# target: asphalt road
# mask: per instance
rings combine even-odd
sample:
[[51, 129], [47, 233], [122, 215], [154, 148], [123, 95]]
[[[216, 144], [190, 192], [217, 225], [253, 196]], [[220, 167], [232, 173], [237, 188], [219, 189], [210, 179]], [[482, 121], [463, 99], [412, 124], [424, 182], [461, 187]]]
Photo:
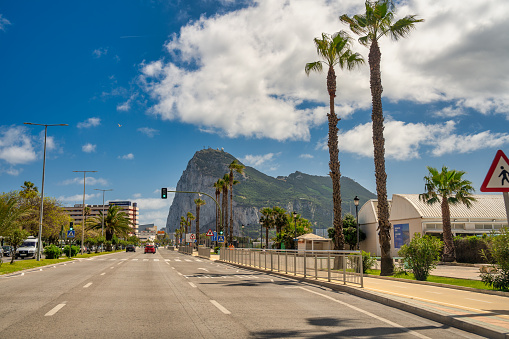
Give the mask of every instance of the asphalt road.
[[351, 337], [374, 338], [479, 338], [474, 335], [386, 306], [347, 294], [273, 275], [241, 269], [228, 265], [161, 249], [155, 254], [145, 254], [141, 251], [107, 255], [35, 270], [14, 276], [0, 278], [0, 338], [89, 338], [151, 338], [157, 336], [172, 338], [330, 338]]

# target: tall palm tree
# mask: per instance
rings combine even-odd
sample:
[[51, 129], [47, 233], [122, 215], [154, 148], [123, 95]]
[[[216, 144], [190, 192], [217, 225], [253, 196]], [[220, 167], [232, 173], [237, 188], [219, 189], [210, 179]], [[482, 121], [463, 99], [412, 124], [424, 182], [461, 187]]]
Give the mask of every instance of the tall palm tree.
[[10, 230], [20, 225], [21, 218], [25, 216], [29, 213], [28, 207], [24, 206], [18, 206], [18, 200], [14, 197], [1, 196], [0, 199], [0, 235], [4, 235]]
[[223, 218], [222, 216], [223, 224], [223, 228], [224, 232], [225, 242], [227, 242], [228, 236], [228, 192], [229, 178], [229, 174], [225, 174], [221, 180], [222, 186], [222, 210]]
[[[213, 185], [214, 189], [215, 187], [215, 192], [216, 202], [219, 202], [219, 200], [221, 193], [222, 189], [222, 185], [221, 180], [223, 179], [218, 179]], [[220, 214], [220, 210], [218, 205], [216, 203], [216, 229], [215, 227], [216, 235], [219, 230], [218, 229], [219, 221], [221, 217]]]
[[181, 232], [180, 233], [180, 244], [182, 244], [182, 234], [184, 234], [184, 238], [186, 236], [187, 228], [187, 222], [185, 218], [186, 217], [181, 216], [180, 225]]
[[274, 212], [272, 208], [267, 207], [262, 209], [261, 208], [260, 212], [262, 215], [261, 219], [260, 217], [260, 222], [262, 226], [266, 229], [266, 247], [264, 247], [268, 249], [269, 243], [268, 237], [269, 233], [269, 229], [274, 227]]
[[[192, 232], [191, 226], [192, 224], [192, 220], [195, 220], [195, 216], [190, 212], [187, 212], [186, 219], [186, 234]], [[187, 236], [185, 237], [187, 238]], [[185, 240], [187, 241], [187, 239]]]
[[344, 239], [342, 229], [342, 211], [341, 207], [340, 178], [341, 177], [340, 168], [338, 144], [338, 129], [337, 125], [340, 120], [335, 112], [336, 78], [334, 67], [338, 66], [342, 69], [346, 69], [350, 70], [364, 63], [364, 59], [357, 53], [352, 52], [351, 47], [352, 38], [343, 30], [332, 35], [322, 33], [322, 38], [315, 38], [314, 41], [318, 54], [322, 60], [305, 64], [305, 71], [308, 77], [311, 71], [321, 72], [324, 64], [328, 66], [327, 83], [330, 105], [330, 111], [327, 115], [329, 128], [328, 139], [328, 145], [330, 158], [329, 165], [330, 170], [329, 174], [332, 180], [333, 190], [333, 211], [334, 215], [333, 224], [336, 234], [340, 234], [335, 239], [334, 249], [339, 250], [344, 249]]
[[477, 200], [470, 195], [475, 191], [470, 181], [463, 179], [464, 171], [449, 170], [446, 166], [443, 166], [441, 172], [434, 168], [428, 166], [429, 175], [424, 177], [425, 183], [425, 193], [419, 195], [419, 199], [430, 205], [437, 203], [441, 203], [444, 245], [443, 262], [450, 262], [455, 261], [456, 257], [451, 227], [450, 214], [450, 210], [449, 205], [463, 204], [468, 208], [472, 207], [472, 202]]
[[[235, 184], [234, 175], [234, 171], [240, 174], [242, 174], [245, 167], [245, 166], [240, 163], [235, 159], [232, 162], [228, 167], [230, 171], [229, 174], [229, 179], [230, 201], [230, 243], [232, 242], [233, 230], [233, 185]], [[236, 181], [237, 184], [240, 181]]]
[[378, 221], [379, 239], [381, 250], [381, 275], [392, 275], [394, 268], [390, 250], [391, 237], [390, 233], [391, 225], [389, 221], [389, 208], [387, 194], [387, 176], [385, 168], [385, 142], [383, 133], [384, 121], [381, 96], [383, 91], [380, 70], [381, 54], [378, 41], [381, 37], [389, 35], [394, 40], [406, 37], [415, 26], [415, 23], [422, 22], [424, 19], [417, 19], [415, 15], [408, 15], [394, 22], [395, 6], [393, 0], [382, 0], [372, 1], [366, 0], [365, 5], [365, 12], [351, 17], [345, 14], [340, 16], [340, 20], [349, 25], [352, 32], [361, 36], [358, 40], [361, 44], [369, 48], [368, 62], [370, 69], [370, 84], [372, 99], [372, 121], [374, 156], [375, 172], [377, 191]]
[[[114, 235], [121, 236], [126, 236], [133, 231], [132, 224], [127, 213], [123, 212], [119, 206], [110, 205], [107, 212], [106, 216], [104, 218], [104, 229], [106, 241], [111, 241]], [[88, 219], [86, 225], [88, 230], [102, 230], [102, 222], [103, 212], [99, 210], [99, 215], [92, 217]]]
[[196, 235], [197, 245], [198, 247], [199, 237], [199, 230], [200, 212], [200, 208], [201, 206], [206, 204], [206, 203], [203, 199], [199, 198], [198, 199], [194, 199], [194, 203], [196, 204]]

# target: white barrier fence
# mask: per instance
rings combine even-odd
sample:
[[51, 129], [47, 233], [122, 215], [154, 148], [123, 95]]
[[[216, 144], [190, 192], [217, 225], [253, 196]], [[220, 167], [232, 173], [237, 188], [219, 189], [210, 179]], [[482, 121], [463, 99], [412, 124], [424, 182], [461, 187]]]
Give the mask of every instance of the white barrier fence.
[[324, 279], [330, 282], [333, 281], [355, 284], [363, 288], [362, 254], [358, 251], [337, 251], [315, 250], [269, 250], [237, 248], [221, 248], [220, 255], [220, 260], [245, 266], [249, 266], [267, 270], [300, 276], [305, 278]]

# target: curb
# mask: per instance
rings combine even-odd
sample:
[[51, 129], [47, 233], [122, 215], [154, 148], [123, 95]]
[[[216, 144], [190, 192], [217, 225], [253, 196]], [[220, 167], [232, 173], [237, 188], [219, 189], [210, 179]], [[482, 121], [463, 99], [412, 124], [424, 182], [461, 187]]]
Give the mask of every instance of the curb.
[[[369, 291], [346, 285], [340, 285], [326, 281], [306, 278], [285, 274], [280, 272], [270, 271], [253, 267], [245, 266], [229, 262], [218, 260], [219, 262], [235, 266], [241, 268], [272, 274], [299, 281], [326, 287], [335, 290], [348, 293], [365, 299], [373, 301], [411, 313], [434, 321], [489, 338], [505, 339], [509, 339], [509, 332], [504, 333], [491, 328], [487, 326], [483, 326], [464, 321], [446, 313], [434, 310], [432, 311], [420, 306], [412, 305], [406, 302], [394, 299], [380, 293]], [[441, 287], [447, 287], [450, 285], [441, 284], [437, 285], [446, 285]], [[397, 279], [405, 281], [407, 279]]]

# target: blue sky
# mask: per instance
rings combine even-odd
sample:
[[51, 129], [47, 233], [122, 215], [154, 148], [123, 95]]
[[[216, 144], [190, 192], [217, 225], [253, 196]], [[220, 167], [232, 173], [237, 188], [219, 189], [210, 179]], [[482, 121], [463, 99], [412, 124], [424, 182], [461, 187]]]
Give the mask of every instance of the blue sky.
[[[203, 147], [222, 148], [245, 163], [273, 177], [299, 171], [316, 175], [328, 175], [326, 74], [304, 75], [304, 64], [318, 60], [312, 38], [344, 29], [337, 16], [362, 12], [363, 0], [327, 1], [314, 0], [260, 1], [199, 0], [193, 1], [134, 0], [124, 1], [0, 1], [0, 191], [18, 190], [26, 179], [41, 187], [43, 127], [26, 126], [22, 123], [65, 124], [69, 127], [48, 127], [45, 195], [55, 197], [67, 206], [82, 202], [83, 175], [72, 171], [96, 170], [87, 175], [86, 204], [101, 204], [103, 194], [93, 189], [111, 189], [105, 200], [131, 200], [140, 203], [140, 223], [153, 223], [163, 228], [172, 199], [160, 200], [159, 187], [175, 187], [191, 156]], [[397, 42], [381, 40], [388, 185], [388, 193], [422, 193], [426, 166], [451, 168], [465, 171], [478, 192], [498, 148], [509, 154], [508, 118], [509, 114], [509, 53], [508, 24], [509, 4], [506, 0], [451, 0], [431, 4], [424, 0], [409, 0], [400, 4], [398, 15], [415, 14], [425, 19], [408, 38]], [[351, 72], [337, 70], [338, 82], [336, 109], [339, 115], [341, 172], [375, 193], [375, 184], [371, 142], [369, 72], [366, 66]], [[367, 58], [367, 49], [355, 43], [354, 49]]]

